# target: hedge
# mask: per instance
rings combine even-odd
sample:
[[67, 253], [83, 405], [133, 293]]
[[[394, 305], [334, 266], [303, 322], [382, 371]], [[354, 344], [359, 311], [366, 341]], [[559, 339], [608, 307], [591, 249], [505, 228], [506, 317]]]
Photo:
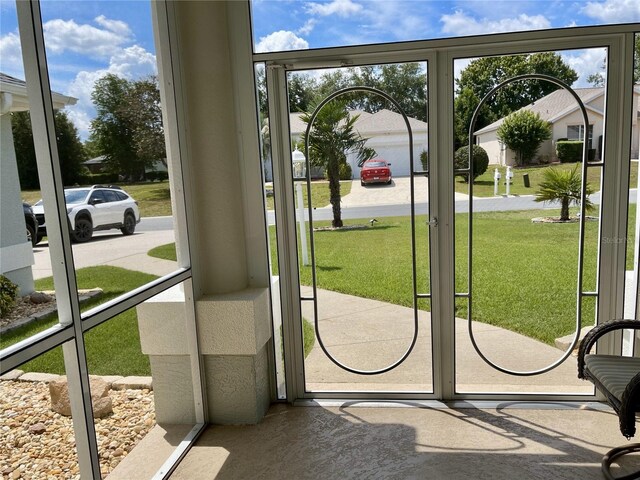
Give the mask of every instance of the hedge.
[[556, 141], [556, 154], [559, 160], [563, 163], [573, 163], [582, 161], [582, 157], [583, 141]]

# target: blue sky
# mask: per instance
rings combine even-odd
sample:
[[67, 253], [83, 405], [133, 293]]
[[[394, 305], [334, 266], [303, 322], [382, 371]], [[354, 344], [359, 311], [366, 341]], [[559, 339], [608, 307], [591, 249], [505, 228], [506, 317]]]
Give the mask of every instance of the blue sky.
[[382, 0], [331, 0], [327, 1], [271, 0], [253, 0], [252, 5], [255, 43], [257, 51], [271, 51], [427, 39], [509, 31], [633, 22], [640, 22], [640, 2], [636, 0], [602, 0], [570, 1], [548, 0], [497, 0], [493, 1], [477, 0], [454, 1]]
[[[253, 0], [252, 7], [256, 51], [271, 51], [424, 39], [508, 31], [629, 22], [640, 22], [640, 0], [536, 1], [497, 1], [339, 0], [319, 1]], [[156, 74], [156, 67], [149, 1], [76, 1], [42, 0], [42, 12], [49, 69], [53, 90], [78, 98], [78, 104], [66, 109], [83, 139], [87, 138], [94, 113], [90, 98], [94, 82], [106, 73], [114, 73], [130, 79]], [[10, 0], [0, 0], [0, 71], [24, 79], [15, 3]], [[584, 86], [587, 75], [598, 70], [604, 58], [602, 50], [566, 52], [564, 57], [581, 76], [576, 86]], [[458, 62], [457, 71], [464, 67], [464, 62]]]

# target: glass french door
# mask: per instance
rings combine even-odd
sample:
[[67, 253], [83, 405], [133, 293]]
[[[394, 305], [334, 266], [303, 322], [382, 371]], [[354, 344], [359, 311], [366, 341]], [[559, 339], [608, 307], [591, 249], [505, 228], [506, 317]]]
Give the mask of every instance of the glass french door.
[[[581, 331], [616, 315], [624, 287], [624, 247], [601, 240], [626, 234], [618, 219], [626, 216], [626, 201], [615, 185], [629, 176], [628, 154], [616, 129], [623, 120], [611, 98], [623, 99], [624, 92], [606, 86], [626, 82], [620, 73], [609, 72], [602, 90], [573, 88], [543, 71], [532, 71], [534, 78], [511, 79], [492, 95], [522, 96], [525, 109], [533, 110], [557, 130], [539, 148], [539, 153], [525, 162], [509, 156], [494, 134], [504, 118], [494, 113], [472, 128], [470, 140], [488, 152], [489, 166], [470, 183], [471, 162], [458, 159], [454, 126], [460, 103], [453, 78], [478, 58], [506, 58], [512, 63], [542, 51], [565, 59], [601, 51], [608, 61], [622, 54], [622, 36], [538, 41], [517, 46], [492, 38], [488, 45], [470, 45], [465, 48], [427, 48], [421, 52], [368, 54], [366, 63], [358, 64], [358, 47], [350, 60], [306, 61], [303, 68], [287, 62], [269, 62], [266, 67], [274, 206], [272, 231], [273, 270], [277, 275], [276, 363], [281, 363], [287, 398], [518, 399], [584, 399], [593, 397], [594, 390], [577, 379], [573, 354]], [[535, 191], [551, 170], [569, 172], [578, 179], [579, 199], [570, 209], [570, 222], [554, 222], [560, 207], [535, 201]], [[581, 122], [601, 138], [595, 158], [586, 147], [578, 161], [558, 164], [555, 143]], [[330, 121], [336, 137], [347, 124], [370, 152], [344, 147], [338, 166], [340, 181], [333, 181], [320, 136]], [[409, 68], [422, 79], [426, 93], [422, 111], [387, 85], [384, 76]], [[323, 91], [310, 104], [300, 104], [300, 86], [308, 83]], [[363, 159], [372, 158], [380, 169], [368, 178]], [[601, 351], [615, 351], [621, 340], [612, 338]]]

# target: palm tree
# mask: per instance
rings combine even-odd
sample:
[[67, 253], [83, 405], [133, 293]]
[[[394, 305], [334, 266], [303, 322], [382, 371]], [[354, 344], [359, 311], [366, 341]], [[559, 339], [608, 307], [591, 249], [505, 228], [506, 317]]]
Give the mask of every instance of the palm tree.
[[[309, 160], [312, 165], [324, 167], [329, 181], [330, 197], [333, 213], [332, 227], [337, 228], [342, 227], [340, 201], [341, 197], [339, 173], [341, 164], [346, 162], [346, 153], [355, 153], [359, 165], [377, 155], [373, 149], [365, 147], [367, 139], [360, 136], [354, 127], [359, 115], [350, 116], [345, 101], [334, 99], [323, 106], [315, 118], [309, 134]], [[308, 124], [313, 114], [305, 113], [300, 118]], [[304, 133], [301, 141], [306, 142]], [[315, 111], [315, 105], [311, 111]]]
[[[539, 185], [535, 200], [537, 202], [560, 202], [561, 206], [560, 221], [569, 221], [569, 206], [573, 203], [579, 206], [581, 199], [581, 179], [578, 169], [579, 165], [576, 165], [572, 170], [568, 170], [556, 168], [549, 168], [544, 171], [543, 176], [543, 180]], [[588, 197], [593, 191], [591, 186], [587, 183], [585, 194], [585, 209], [589, 210], [593, 208], [593, 204]]]

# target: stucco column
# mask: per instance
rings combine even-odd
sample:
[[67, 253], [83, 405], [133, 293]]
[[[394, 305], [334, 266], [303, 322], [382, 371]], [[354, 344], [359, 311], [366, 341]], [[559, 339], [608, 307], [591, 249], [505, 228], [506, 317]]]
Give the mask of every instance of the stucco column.
[[34, 283], [31, 267], [34, 263], [32, 245], [27, 241], [26, 230], [21, 198], [21, 193], [12, 132], [10, 111], [12, 102], [11, 94], [4, 92], [0, 94], [0, 210], [0, 272], [19, 286], [19, 295], [25, 295], [34, 291]]
[[[261, 201], [263, 188], [261, 177], [249, 28], [248, 6], [243, 2], [175, 2], [177, 53], [181, 88], [178, 93], [183, 105], [187, 149], [181, 152], [185, 175], [185, 194], [189, 200], [192, 227], [189, 231], [195, 294], [198, 335], [205, 373], [209, 421], [213, 423], [238, 424], [259, 422], [266, 412], [271, 399], [269, 360], [271, 329], [270, 320], [265, 220], [255, 222], [249, 217], [264, 208]], [[139, 307], [138, 314], [143, 352], [150, 354], [154, 388], [158, 398], [156, 411], [159, 422], [189, 422], [191, 398], [185, 395], [184, 380], [191, 381], [186, 347], [180, 339], [184, 310], [173, 291]], [[251, 121], [243, 123], [243, 108], [252, 112]], [[243, 42], [244, 56], [238, 53], [238, 37]]]

